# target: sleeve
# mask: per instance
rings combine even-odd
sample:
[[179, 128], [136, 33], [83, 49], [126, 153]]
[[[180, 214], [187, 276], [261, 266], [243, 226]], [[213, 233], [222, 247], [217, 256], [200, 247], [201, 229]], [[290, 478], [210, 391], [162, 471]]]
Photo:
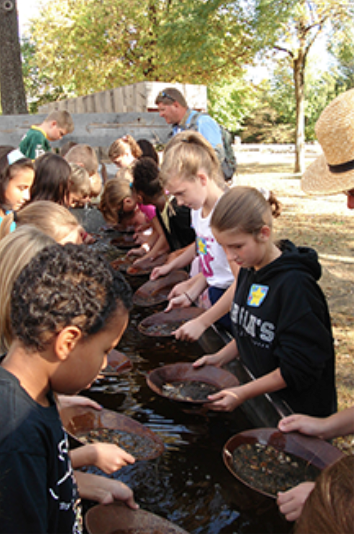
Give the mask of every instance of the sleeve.
[[197, 123], [198, 128], [198, 132], [202, 134], [209, 142], [215, 150], [223, 150], [223, 144], [221, 132], [220, 128], [216, 121], [207, 115], [199, 115]]
[[139, 204], [139, 209], [145, 214], [149, 221], [151, 221], [155, 216], [156, 218], [156, 210], [155, 206], [151, 205], [147, 205]]
[[29, 130], [25, 136], [20, 143], [19, 147], [21, 151], [24, 155], [32, 160], [36, 158], [36, 151], [37, 141], [38, 143], [36, 132], [33, 130]]
[[2, 453], [0, 457], [1, 486], [0, 495], [0, 533], [5, 534], [18, 533], [27, 534], [38, 534], [47, 533], [48, 529], [47, 521], [48, 505], [48, 499], [46, 483], [47, 478], [46, 474], [47, 470], [47, 466], [44, 457], [13, 453]]
[[278, 359], [282, 375], [288, 386], [296, 391], [300, 391], [310, 388], [314, 383], [319, 381], [330, 360], [334, 362], [334, 349], [332, 332], [327, 304], [321, 290], [314, 280], [308, 278], [304, 280], [295, 280], [288, 298], [282, 298], [283, 305], [279, 315], [280, 319], [277, 331], [278, 342], [275, 347], [274, 356]]

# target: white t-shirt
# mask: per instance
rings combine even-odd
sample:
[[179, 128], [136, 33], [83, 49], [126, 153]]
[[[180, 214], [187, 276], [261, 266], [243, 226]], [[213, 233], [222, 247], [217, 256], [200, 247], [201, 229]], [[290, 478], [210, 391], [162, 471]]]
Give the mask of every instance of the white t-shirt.
[[191, 210], [191, 224], [195, 231], [196, 235], [197, 252], [200, 258], [200, 264], [204, 275], [207, 280], [209, 286], [225, 289], [230, 286], [234, 279], [223, 248], [219, 245], [211, 231], [210, 222], [213, 209], [207, 217], [202, 218], [202, 208], [198, 210]]

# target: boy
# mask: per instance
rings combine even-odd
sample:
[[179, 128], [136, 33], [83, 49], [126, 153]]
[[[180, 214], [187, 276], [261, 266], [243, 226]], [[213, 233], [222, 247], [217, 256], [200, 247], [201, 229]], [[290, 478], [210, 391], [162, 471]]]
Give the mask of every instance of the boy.
[[[118, 342], [127, 324], [131, 293], [124, 279], [112, 271], [105, 261], [80, 246], [71, 245], [54, 245], [42, 250], [23, 270], [13, 287], [11, 320], [14, 340], [0, 367], [0, 533], [65, 533], [81, 531], [80, 511], [72, 469], [68, 456], [67, 438], [62, 428], [52, 392], [73, 394], [89, 385], [106, 362], [106, 356]], [[124, 501], [132, 508], [137, 508], [131, 490], [119, 481], [86, 473], [77, 473], [77, 482], [80, 496], [103, 503], [109, 503], [116, 499]]]
[[70, 163], [75, 163], [80, 166], [85, 168], [89, 174], [91, 186], [90, 198], [98, 197], [100, 195], [102, 188], [102, 181], [101, 177], [98, 172], [99, 164], [97, 156], [95, 150], [91, 146], [84, 144], [77, 144], [70, 149], [65, 155], [65, 159]]
[[74, 126], [70, 113], [65, 110], [58, 110], [50, 113], [42, 123], [38, 126], [34, 125], [31, 127], [22, 139], [20, 143], [20, 150], [25, 156], [33, 160], [39, 156], [51, 150], [49, 141], [55, 141], [59, 140], [66, 135], [73, 132]]

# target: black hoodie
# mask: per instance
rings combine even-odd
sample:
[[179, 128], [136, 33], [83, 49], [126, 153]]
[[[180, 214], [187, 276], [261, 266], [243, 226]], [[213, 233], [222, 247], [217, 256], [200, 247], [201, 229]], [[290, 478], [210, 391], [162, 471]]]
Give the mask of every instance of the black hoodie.
[[241, 359], [257, 379], [279, 368], [287, 387], [279, 391], [276, 395], [286, 401], [293, 411], [316, 416], [327, 416], [336, 411], [335, 368], [335, 360], [330, 319], [326, 300], [317, 282], [321, 275], [321, 268], [315, 250], [305, 247], [297, 247], [287, 239], [279, 244], [283, 254], [274, 261], [257, 271], [253, 269], [240, 269], [231, 315], [235, 338]]

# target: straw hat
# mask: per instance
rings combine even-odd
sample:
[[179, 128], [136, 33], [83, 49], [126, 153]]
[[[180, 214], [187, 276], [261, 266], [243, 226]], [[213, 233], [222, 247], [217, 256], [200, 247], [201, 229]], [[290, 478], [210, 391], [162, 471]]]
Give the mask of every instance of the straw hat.
[[322, 112], [316, 124], [315, 129], [318, 140], [321, 145], [324, 154], [318, 158], [310, 165], [302, 176], [301, 185], [304, 192], [311, 194], [319, 193], [324, 194], [340, 193], [354, 189], [354, 88], [335, 98]]

